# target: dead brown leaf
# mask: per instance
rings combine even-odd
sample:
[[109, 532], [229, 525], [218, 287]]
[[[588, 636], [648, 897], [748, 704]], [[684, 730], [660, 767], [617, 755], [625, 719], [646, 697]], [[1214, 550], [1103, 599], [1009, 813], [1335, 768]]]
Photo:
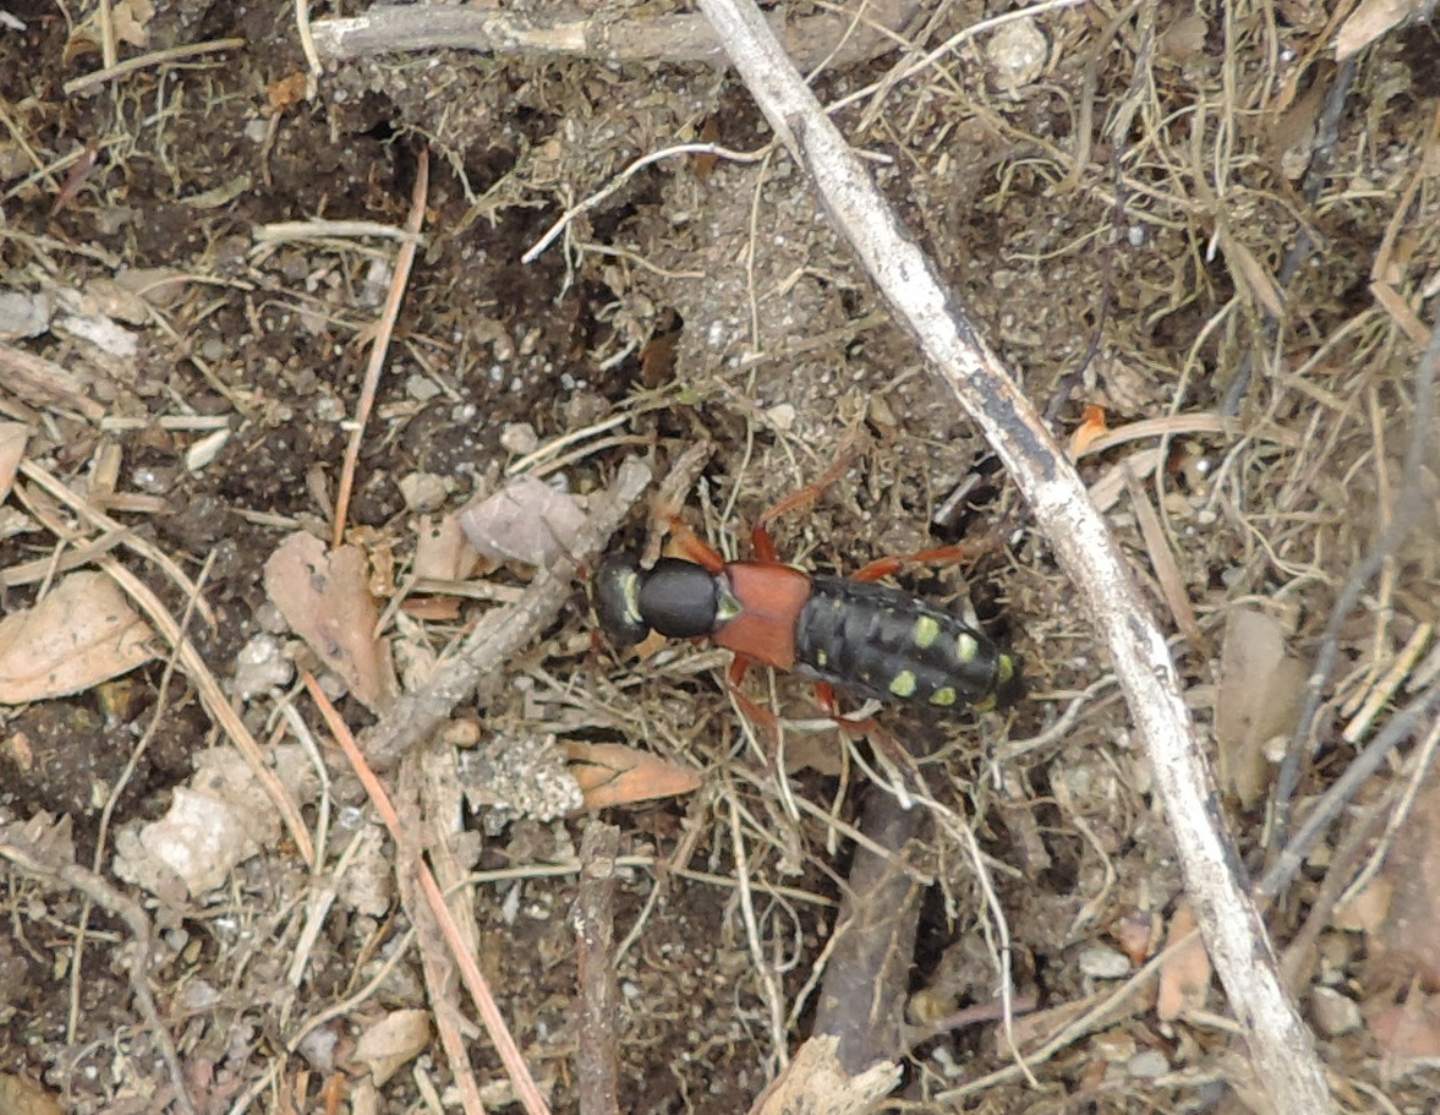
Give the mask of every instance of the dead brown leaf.
[[[1383, 972], [1417, 978], [1426, 991], [1440, 990], [1440, 935], [1435, 931], [1440, 922], [1440, 778], [1432, 778], [1419, 796], [1397, 832], [1379, 878], [1389, 885], [1389, 903], [1367, 938], [1371, 973]], [[1376, 983], [1385, 983], [1385, 976], [1375, 976]]]
[[271, 113], [278, 113], [304, 99], [306, 90], [306, 74], [302, 71], [296, 71], [269, 84], [266, 89], [268, 107]]
[[354, 1060], [368, 1067], [375, 1085], [382, 1086], [406, 1064], [420, 1054], [429, 1043], [432, 1035], [428, 1011], [415, 1009], [393, 1011], [371, 1024], [360, 1036], [354, 1049]]
[[1270, 272], [1244, 243], [1222, 228], [1220, 234], [1220, 242], [1232, 277], [1238, 287], [1249, 290], [1259, 305], [1275, 319], [1282, 320], [1285, 316], [1284, 298], [1279, 286]]
[[581, 741], [566, 741], [565, 750], [572, 775], [581, 788], [587, 809], [596, 809], [688, 793], [698, 788], [701, 782], [698, 772], [669, 762], [649, 753], [620, 744], [594, 744]]
[[367, 584], [368, 564], [361, 550], [347, 545], [327, 554], [324, 543], [307, 532], [297, 532], [286, 539], [265, 564], [264, 581], [267, 594], [292, 627], [327, 665], [344, 679], [355, 696], [374, 712], [383, 712], [392, 702], [399, 691], [387, 643], [375, 635], [379, 612]]
[[1408, 1059], [1440, 1057], [1440, 995], [1428, 995], [1413, 989], [1405, 1002], [1376, 1011], [1367, 1018], [1369, 1028], [1379, 1047], [1389, 1056]]
[[[1203, 1009], [1208, 995], [1212, 969], [1202, 938], [1196, 935], [1192, 941], [1182, 947], [1163, 962], [1160, 974], [1156, 1007], [1158, 1017], [1163, 1021], [1173, 1021], [1188, 1011]], [[1194, 915], [1188, 904], [1181, 902], [1172, 918], [1166, 940], [1167, 948], [1187, 936], [1195, 927]]]
[[459, 512], [460, 525], [471, 545], [483, 556], [493, 561], [515, 561], [542, 568], [547, 567], [569, 550], [577, 533], [585, 524], [585, 514], [574, 498], [527, 474], [513, 479], [497, 492], [477, 502], [473, 501]]
[[33, 608], [10, 615], [0, 622], [0, 703], [15, 704], [82, 692], [103, 681], [125, 673], [154, 658], [151, 629], [130, 606], [123, 593], [107, 575], [82, 570], [66, 577]]
[[425, 514], [420, 517], [412, 573], [417, 578], [450, 581], [464, 580], [473, 573], [478, 563], [477, 553], [468, 545], [456, 514], [449, 514], [437, 519]]
[[1342, 62], [1387, 31], [1418, 15], [1424, 7], [1424, 0], [1364, 0], [1340, 28], [1335, 38], [1336, 62]]
[[1266, 742], [1275, 736], [1288, 734], [1295, 718], [1305, 676], [1303, 665], [1286, 653], [1284, 635], [1277, 621], [1267, 614], [1253, 609], [1235, 608], [1228, 614], [1221, 660], [1221, 676], [1216, 699], [1215, 724], [1222, 787], [1233, 792], [1247, 810], [1258, 801], [1267, 780]]
[[0, 1073], [0, 1111], [8, 1115], [63, 1115], [63, 1109], [57, 1099], [41, 1085], [22, 1076]]

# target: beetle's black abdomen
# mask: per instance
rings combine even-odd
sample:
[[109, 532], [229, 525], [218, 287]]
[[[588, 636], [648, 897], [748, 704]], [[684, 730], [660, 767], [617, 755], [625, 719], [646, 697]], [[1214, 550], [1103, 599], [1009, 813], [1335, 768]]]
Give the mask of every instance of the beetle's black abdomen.
[[815, 576], [812, 593], [795, 628], [797, 666], [810, 675], [861, 696], [939, 709], [969, 705], [983, 707], [1009, 698], [1020, 682], [1013, 662], [985, 636], [953, 616], [889, 586]]

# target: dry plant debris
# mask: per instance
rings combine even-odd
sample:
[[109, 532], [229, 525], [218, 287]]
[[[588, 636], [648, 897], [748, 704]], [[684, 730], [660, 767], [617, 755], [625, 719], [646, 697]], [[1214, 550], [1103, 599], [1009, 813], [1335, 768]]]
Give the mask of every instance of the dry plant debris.
[[64, 577], [35, 607], [11, 614], [0, 621], [0, 703], [15, 705], [85, 692], [104, 681], [128, 673], [154, 658], [153, 631], [129, 605], [119, 587], [101, 573], [77, 572]]
[[[606, 1079], [606, 1108], [721, 1112], [832, 1095], [834, 1109], [1022, 1110], [1055, 1093], [1103, 1112], [1194, 1107], [1213, 1084], [1256, 1102], [1229, 1005], [1191, 933], [1175, 841], [1104, 650], [993, 452], [924, 366], [735, 73], [711, 62], [719, 44], [703, 15], [627, 4], [319, 10], [108, 0], [55, 20], [11, 4], [0, 23], [0, 623], [26, 625], [18, 674], [35, 678], [38, 640], [63, 642], [64, 695], [40, 685], [0, 714], [0, 1111], [125, 1112], [167, 1095], [210, 1113], [469, 1107], [580, 1110], [576, 1071]], [[1175, 654], [1174, 678], [1221, 775], [1212, 810], [1230, 828], [1333, 1090], [1353, 1109], [1431, 1110], [1440, 986], [1430, 942], [1440, 650], [1440, 484], [1419, 356], [1434, 334], [1440, 256], [1440, 119], [1428, 3], [1157, 5], [920, 6], [898, 2], [788, 12], [782, 28], [816, 95], [1080, 474]], [[864, 818], [890, 777], [822, 720], [798, 682], [753, 678], [749, 694], [779, 714], [789, 775], [780, 783], [719, 682], [725, 656], [680, 644], [620, 662], [594, 646], [579, 575], [607, 543], [660, 552], [637, 501], [650, 475], [667, 480], [655, 504], [735, 554], [755, 513], [834, 463], [855, 428], [873, 439], [824, 500], [782, 525], [781, 552], [825, 573], [985, 530], [1006, 541], [969, 575], [914, 573], [905, 587], [977, 618], [1025, 657], [1032, 695], [1008, 717], [941, 725], [886, 715], [885, 728], [927, 746], [928, 835], [896, 861]], [[522, 475], [587, 518], [577, 540], [550, 525], [481, 574], [457, 524], [461, 507]], [[919, 986], [899, 1043], [858, 1089], [815, 1037], [816, 1003], [848, 976], [883, 1006], [887, 1034], [904, 990]], [[886, 980], [837, 933], [858, 849], [893, 868], [915, 903], [915, 948], [896, 942]], [[294, 676], [317, 667], [396, 799], [393, 831], [380, 826]], [[74, 577], [98, 587], [75, 616], [127, 615], [148, 656], [108, 681], [56, 608]], [[576, 852], [588, 821], [566, 754], [603, 757], [613, 848]], [[387, 20], [472, 35], [485, 56], [404, 40]], [[272, 599], [265, 567], [293, 536], [317, 541]], [[474, 1017], [509, 1030], [512, 1078]], [[457, 988], [470, 965], [489, 983], [493, 1011]]]
[[377, 638], [379, 611], [370, 593], [367, 556], [356, 547], [345, 546], [328, 553], [322, 541], [302, 531], [285, 540], [265, 564], [265, 592], [294, 631], [301, 635], [324, 663], [343, 679], [349, 689], [372, 711], [383, 712], [391, 706], [398, 691], [387, 641]]

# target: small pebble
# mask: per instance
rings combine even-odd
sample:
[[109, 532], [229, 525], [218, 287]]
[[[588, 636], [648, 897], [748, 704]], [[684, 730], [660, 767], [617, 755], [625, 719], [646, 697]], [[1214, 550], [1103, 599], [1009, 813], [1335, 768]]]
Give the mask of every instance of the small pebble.
[[1014, 92], [1038, 79], [1044, 71], [1049, 47], [1045, 37], [1032, 20], [1024, 19], [1008, 23], [999, 29], [989, 41], [985, 54], [995, 86], [1002, 92]]
[[1164, 1054], [1156, 1050], [1149, 1050], [1138, 1054], [1129, 1061], [1126, 1067], [1129, 1074], [1133, 1077], [1145, 1079], [1155, 1079], [1170, 1071], [1170, 1065]]
[[1082, 973], [1092, 978], [1101, 979], [1117, 979], [1127, 977], [1132, 971], [1129, 959], [1117, 950], [1103, 946], [1095, 946], [1084, 949], [1080, 954], [1078, 962]]
[[503, 427], [499, 443], [507, 452], [520, 456], [528, 455], [538, 447], [539, 441], [534, 427], [528, 422], [509, 423]]
[[1326, 1036], [1334, 1037], [1360, 1029], [1362, 1022], [1358, 1005], [1348, 997], [1328, 987], [1316, 986], [1311, 989], [1311, 1009], [1316, 1027]]

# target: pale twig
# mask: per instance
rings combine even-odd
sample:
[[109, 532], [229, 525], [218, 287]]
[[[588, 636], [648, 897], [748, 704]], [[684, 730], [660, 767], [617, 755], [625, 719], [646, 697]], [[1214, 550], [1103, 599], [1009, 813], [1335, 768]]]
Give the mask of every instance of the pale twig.
[[402, 243], [397, 255], [393, 277], [370, 350], [369, 359], [339, 481], [332, 534], [332, 545], [338, 548], [342, 543], [355, 472], [368, 418], [373, 405], [379, 381], [415, 255], [418, 236], [423, 223], [428, 192], [428, 149], [422, 147], [419, 154], [410, 212], [405, 231], [415, 237]]
[[242, 48], [247, 44], [244, 38], [228, 38], [201, 43], [179, 46], [142, 55], [70, 80], [63, 85], [63, 92], [70, 95], [150, 67], [184, 61], [194, 57]]
[[[724, 52], [708, 22], [693, 13], [625, 17], [626, 12], [598, 15], [561, 8], [548, 12], [433, 4], [406, 6], [377, 6], [357, 17], [325, 20], [314, 25], [317, 48], [327, 59], [345, 59], [385, 52], [449, 49], [476, 50], [490, 54], [589, 57], [611, 64], [643, 62], [724, 62]], [[843, 64], [867, 60], [894, 48], [888, 37], [867, 28], [860, 34], [851, 34], [852, 17], [849, 13], [796, 14], [777, 10], [773, 17], [797, 64], [808, 69], [827, 59]], [[912, 0], [869, 0], [868, 8], [876, 24], [886, 27], [904, 27], [916, 7]]]
[[576, 1082], [581, 1115], [618, 1115], [618, 1001], [614, 965], [614, 893], [620, 830], [593, 819], [588, 822], [582, 838], [580, 857], [584, 865], [579, 884], [574, 916], [577, 941], [577, 978], [579, 985], [579, 1003], [577, 1023]]
[[1073, 469], [1024, 395], [983, 340], [914, 238], [905, 235], [896, 216], [782, 51], [754, 5], [740, 0], [700, 0], [701, 8], [717, 28], [737, 68], [779, 138], [808, 173], [831, 220], [956, 397], [1004, 461], [1092, 617], [1096, 631], [1108, 649], [1154, 773], [1154, 786], [1170, 820], [1185, 879], [1212, 957], [1237, 1014], [1248, 1022], [1248, 1044], [1259, 1077], [1277, 1112], [1314, 1115], [1332, 1110], [1329, 1090], [1308, 1029], [1283, 988], [1268, 937], [1242, 882], [1226, 865], [1237, 862], [1231, 842], [1215, 823], [1214, 787], [1165, 642], [1150, 617], [1116, 543]]

